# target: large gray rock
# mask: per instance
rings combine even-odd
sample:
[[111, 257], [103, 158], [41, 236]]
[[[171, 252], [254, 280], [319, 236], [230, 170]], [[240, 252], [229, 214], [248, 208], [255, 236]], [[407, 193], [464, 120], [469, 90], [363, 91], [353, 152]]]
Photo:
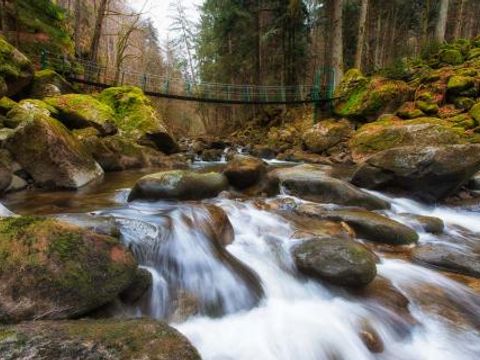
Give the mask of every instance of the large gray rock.
[[238, 155], [229, 161], [225, 170], [224, 171], [225, 176], [228, 178], [230, 184], [239, 189], [244, 189], [254, 185], [261, 181], [262, 177], [266, 172], [266, 167], [264, 162], [260, 159], [254, 157]]
[[288, 193], [311, 201], [363, 207], [369, 209], [385, 209], [389, 208], [389, 204], [385, 201], [373, 195], [367, 193], [344, 181], [329, 176], [315, 166], [301, 165], [297, 167], [276, 169], [272, 171], [268, 174], [269, 187], [273, 193], [278, 192], [282, 186]]
[[298, 213], [311, 216], [319, 219], [345, 222], [353, 228], [358, 236], [376, 242], [397, 245], [406, 245], [418, 242], [418, 234], [412, 229], [398, 222], [373, 212], [361, 210], [344, 210], [326, 211], [307, 204], [301, 206], [296, 209]]
[[351, 240], [344, 239], [324, 238], [315, 238], [304, 241], [293, 249], [293, 255], [295, 263], [299, 271], [307, 275], [330, 282], [336, 285], [355, 287], [365, 286], [372, 282], [376, 275], [376, 271], [375, 256], [367, 249], [363, 246]]
[[480, 145], [447, 145], [449, 146], [420, 148], [414, 147], [403, 147], [386, 150], [374, 155], [365, 161], [353, 175], [352, 183], [358, 186], [373, 189], [386, 189], [407, 191], [411, 195], [424, 201], [431, 202], [442, 199], [457, 192], [480, 168]]
[[26, 359], [98, 360], [117, 359], [174, 360], [201, 360], [200, 356], [197, 351], [183, 335], [163, 322], [145, 319], [129, 320], [110, 319], [104, 320], [48, 321], [24, 323], [14, 326], [0, 326], [0, 356], [3, 360]]
[[[103, 176], [103, 171], [87, 151], [60, 122], [48, 116], [47, 112], [23, 109], [23, 120], [13, 133], [7, 138], [5, 146], [12, 154], [15, 159], [34, 180], [38, 186], [50, 188], [58, 188], [77, 189]], [[15, 117], [21, 117], [18, 111]]]
[[31, 62], [27, 57], [2, 38], [0, 38], [0, 56], [2, 65], [0, 68], [0, 98], [4, 96], [12, 97], [20, 93], [29, 85], [32, 80], [34, 72], [33, 64]]
[[203, 174], [184, 170], [171, 170], [157, 173], [145, 176], [138, 180], [131, 192], [128, 199], [131, 201], [138, 199], [151, 200], [153, 201], [162, 199], [177, 200], [197, 200], [216, 196], [221, 192], [228, 188], [228, 181], [224, 174], [212, 172]]
[[317, 153], [321, 153], [349, 139], [353, 133], [354, 129], [353, 125], [348, 120], [342, 119], [340, 120], [328, 120], [322, 121], [316, 124], [303, 135], [303, 142], [306, 148], [311, 151]]

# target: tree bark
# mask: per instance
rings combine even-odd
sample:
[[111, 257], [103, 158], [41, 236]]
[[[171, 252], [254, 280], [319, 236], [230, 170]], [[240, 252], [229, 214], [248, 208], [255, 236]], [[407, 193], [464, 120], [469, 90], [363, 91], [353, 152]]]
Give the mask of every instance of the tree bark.
[[106, 13], [107, 8], [110, 0], [101, 0], [100, 5], [98, 9], [93, 35], [92, 39], [91, 46], [90, 60], [94, 62], [97, 61], [100, 42], [102, 31], [103, 23]]
[[463, 19], [463, 13], [465, 2], [465, 0], [460, 0], [460, 3], [457, 11], [457, 15], [455, 21], [453, 35], [454, 39], [458, 39], [460, 38], [462, 33]]
[[74, 10], [75, 14], [75, 31], [74, 36], [75, 48], [75, 52], [78, 57], [81, 53], [81, 42], [82, 34], [81, 30], [82, 16], [82, 0], [75, 0], [75, 6]]
[[440, 9], [437, 20], [435, 32], [435, 40], [440, 43], [443, 43], [445, 40], [446, 29], [448, 17], [449, 0], [441, 0]]
[[334, 80], [335, 87], [340, 83], [343, 77], [344, 72], [343, 55], [343, 0], [333, 0], [332, 9], [333, 29], [331, 41], [332, 63], [332, 67], [335, 72], [335, 82]]
[[362, 0], [360, 13], [359, 24], [357, 39], [357, 43], [355, 57], [354, 67], [360, 70], [362, 67], [363, 51], [365, 39], [366, 23], [367, 16], [369, 4], [369, 0]]

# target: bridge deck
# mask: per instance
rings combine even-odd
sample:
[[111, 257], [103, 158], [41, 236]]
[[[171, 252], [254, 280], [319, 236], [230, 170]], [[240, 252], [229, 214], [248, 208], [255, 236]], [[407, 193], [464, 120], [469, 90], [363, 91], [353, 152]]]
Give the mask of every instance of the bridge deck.
[[203, 83], [195, 83], [184, 79], [143, 73], [124, 69], [118, 70], [112, 67], [107, 67], [86, 61], [79, 60], [83, 70], [83, 74], [73, 73], [70, 64], [61, 59], [53, 57], [39, 59], [43, 68], [52, 67], [62, 72], [69, 81], [81, 83], [101, 88], [124, 85], [139, 86], [149, 96], [196, 102], [224, 104], [290, 104], [327, 103], [334, 100], [332, 88], [319, 82], [315, 85], [277, 86], [221, 84]]

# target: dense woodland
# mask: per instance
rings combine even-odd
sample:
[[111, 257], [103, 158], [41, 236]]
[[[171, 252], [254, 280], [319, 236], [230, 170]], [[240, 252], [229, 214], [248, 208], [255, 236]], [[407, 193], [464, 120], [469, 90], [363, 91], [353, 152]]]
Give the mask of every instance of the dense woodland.
[[[368, 74], [382, 69], [401, 72], [404, 57], [419, 57], [435, 48], [436, 44], [461, 38], [471, 38], [480, 31], [480, 0], [396, 0], [392, 1], [364, 0], [206, 0], [200, 8], [201, 15], [199, 23], [191, 22], [181, 1], [172, 2], [169, 15], [173, 24], [169, 34], [158, 34], [149, 17], [150, 1], [145, 1], [142, 6], [133, 8], [127, 0], [2, 0], [1, 5], [1, 30], [24, 51], [38, 55], [40, 49], [47, 48], [52, 53], [89, 60], [116, 69], [112, 76], [119, 77], [120, 69], [130, 69], [162, 76], [183, 77], [186, 81], [240, 84], [291, 85], [312, 83], [316, 75], [321, 74], [333, 81], [330, 68], [335, 70], [335, 84], [340, 81], [345, 70], [354, 67]], [[161, 102], [163, 111], [168, 119], [168, 112], [178, 114], [171, 125], [183, 131], [222, 130], [225, 124], [231, 125], [257, 115], [258, 109], [229, 108], [225, 109], [218, 106], [180, 106], [174, 103]]]

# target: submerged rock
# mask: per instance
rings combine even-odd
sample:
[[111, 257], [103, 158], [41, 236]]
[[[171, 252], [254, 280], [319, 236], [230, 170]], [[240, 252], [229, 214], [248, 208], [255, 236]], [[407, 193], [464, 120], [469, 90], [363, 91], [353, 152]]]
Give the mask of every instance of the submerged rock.
[[137, 265], [131, 253], [119, 243], [118, 239], [98, 234], [58, 220], [34, 217], [12, 217], [0, 219], [0, 322], [14, 322], [43, 319], [63, 319], [77, 317], [108, 303], [131, 284], [135, 276]]
[[427, 216], [412, 214], [399, 214], [403, 217], [412, 220], [420, 226], [425, 232], [435, 234], [440, 234], [444, 232], [445, 225], [442, 219], [435, 217]]
[[326, 175], [325, 172], [314, 166], [302, 165], [296, 167], [276, 169], [268, 173], [269, 188], [275, 193], [279, 191], [282, 186], [288, 193], [311, 201], [364, 207], [368, 209], [384, 209], [389, 208], [389, 204], [385, 201], [373, 195], [367, 193], [344, 181]]
[[326, 211], [318, 210], [307, 205], [298, 207], [295, 211], [301, 214], [308, 215], [320, 219], [345, 222], [353, 228], [358, 236], [365, 239], [381, 243], [385, 243], [395, 245], [406, 245], [418, 242], [418, 234], [412, 229], [398, 222], [373, 212], [362, 210], [342, 210]]
[[364, 162], [353, 175], [352, 183], [358, 186], [373, 189], [388, 189], [392, 190], [399, 189], [406, 191], [412, 196], [428, 202], [433, 202], [444, 198], [457, 192], [480, 168], [480, 156], [479, 158], [480, 145], [449, 145], [451, 146], [421, 148], [415, 147], [400, 147], [381, 152], [371, 157]]
[[111, 135], [117, 132], [117, 128], [115, 124], [115, 115], [113, 111], [109, 106], [102, 103], [90, 95], [76, 94], [68, 94], [59, 96], [51, 97], [44, 99], [45, 102], [56, 109], [59, 113], [58, 118], [70, 129], [78, 129], [92, 127], [98, 130], [103, 135]]
[[413, 260], [418, 263], [435, 267], [448, 271], [475, 277], [480, 279], [480, 252], [477, 250], [463, 250], [455, 247], [442, 244], [436, 244], [434, 245], [426, 245], [416, 248], [413, 252]]
[[25, 323], [14, 326], [6, 326], [0, 327], [0, 357], [5, 360], [34, 358], [39, 359], [85, 360], [114, 359], [174, 360], [200, 360], [200, 356], [197, 351], [183, 335], [163, 322], [145, 319], [133, 320], [116, 320], [41, 321]]
[[225, 170], [224, 171], [225, 176], [227, 177], [230, 184], [239, 189], [244, 189], [252, 186], [260, 182], [263, 176], [266, 172], [266, 167], [263, 161], [254, 157], [238, 155], [229, 161]]
[[26, 120], [21, 123], [15, 131], [6, 141], [6, 148], [11, 152], [15, 159], [34, 180], [36, 184], [42, 187], [76, 189], [100, 178], [103, 174], [101, 167], [96, 163], [88, 152], [61, 123], [40, 111], [29, 112]]
[[146, 145], [150, 145], [167, 154], [175, 153], [179, 149], [176, 141], [167, 129], [163, 121], [153, 107], [150, 101], [140, 88], [128, 86], [116, 87], [109, 88], [103, 91], [98, 98], [102, 102], [114, 110], [116, 125], [125, 135], [135, 139], [140, 143]]
[[293, 249], [293, 255], [295, 263], [299, 271], [307, 275], [330, 282], [336, 285], [355, 287], [360, 287], [368, 285], [376, 277], [376, 271], [375, 256], [367, 249], [363, 246], [351, 240], [344, 239], [324, 238], [315, 238], [304, 241]]
[[184, 170], [171, 170], [157, 173], [145, 176], [138, 180], [131, 192], [128, 199], [130, 201], [140, 199], [156, 201], [161, 199], [180, 200], [198, 200], [217, 196], [221, 192], [228, 188], [228, 181], [224, 174], [212, 172], [203, 174]]

